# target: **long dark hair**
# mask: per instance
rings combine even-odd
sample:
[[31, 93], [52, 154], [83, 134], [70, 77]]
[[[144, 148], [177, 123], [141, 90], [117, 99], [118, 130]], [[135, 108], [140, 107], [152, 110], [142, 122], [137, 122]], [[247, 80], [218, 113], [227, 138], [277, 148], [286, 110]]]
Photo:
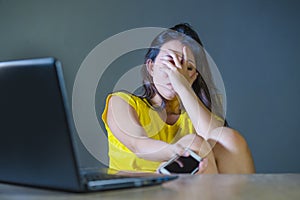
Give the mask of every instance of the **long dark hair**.
[[[159, 93], [153, 83], [152, 77], [149, 73], [147, 69], [146, 64], [149, 59], [154, 62], [156, 58], [160, 51], [161, 46], [169, 41], [174, 40], [180, 40], [183, 44], [187, 44], [192, 50], [195, 55], [200, 55], [201, 59], [196, 59], [196, 66], [198, 74], [197, 78], [192, 85], [192, 87], [195, 93], [208, 110], [212, 111], [212, 104], [213, 104], [209, 88], [203, 77], [203, 72], [205, 72], [205, 78], [209, 80], [212, 84], [210, 70], [204, 68], [208, 65], [203, 48], [203, 44], [200, 39], [198, 35], [189, 24], [185, 23], [181, 23], [162, 32], [152, 41], [151, 46], [148, 50], [145, 56], [144, 61], [144, 65], [142, 69], [143, 81], [144, 93], [140, 97], [145, 99], [151, 104], [151, 100], [156, 94], [160, 95], [163, 101], [162, 105], [157, 109], [163, 109], [165, 106], [165, 101], [163, 97]], [[212, 88], [216, 88], [213, 86], [209, 87]], [[217, 114], [222, 116], [222, 114], [216, 113]], [[197, 43], [197, 45], [194, 44]]]

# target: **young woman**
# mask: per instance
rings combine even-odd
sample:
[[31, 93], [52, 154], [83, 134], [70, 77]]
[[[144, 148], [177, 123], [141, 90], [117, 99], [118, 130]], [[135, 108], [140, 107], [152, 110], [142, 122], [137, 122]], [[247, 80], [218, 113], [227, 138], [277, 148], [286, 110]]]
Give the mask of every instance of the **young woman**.
[[189, 156], [184, 149], [188, 147], [205, 159], [200, 164], [200, 169], [198, 173], [255, 173], [252, 156], [246, 142], [239, 132], [227, 126], [226, 120], [223, 119], [219, 100], [211, 93], [214, 88], [202, 44], [196, 32], [187, 24], [179, 24], [158, 35], [153, 41], [145, 57], [145, 62], [142, 70], [143, 78], [144, 94], [139, 96], [123, 92], [118, 92], [111, 94], [107, 97], [106, 106], [102, 116], [108, 133], [110, 167], [117, 170], [155, 172], [160, 165], [176, 155]]

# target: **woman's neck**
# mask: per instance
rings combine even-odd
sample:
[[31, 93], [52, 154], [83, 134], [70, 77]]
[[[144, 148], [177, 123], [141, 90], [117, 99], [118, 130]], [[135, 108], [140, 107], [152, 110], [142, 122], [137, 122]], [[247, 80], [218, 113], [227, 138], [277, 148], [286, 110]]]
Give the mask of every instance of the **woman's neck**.
[[171, 100], [167, 100], [166, 103], [166, 107], [165, 107], [167, 114], [180, 114], [181, 110], [180, 105], [180, 103], [177, 98], [175, 98]]
[[[170, 100], [165, 100], [165, 109], [164, 109], [167, 114], [180, 114], [181, 110], [180, 102], [178, 98], [179, 97], [176, 97]], [[155, 95], [151, 100], [152, 105], [156, 107], [160, 107], [162, 104], [163, 99], [158, 95]]]

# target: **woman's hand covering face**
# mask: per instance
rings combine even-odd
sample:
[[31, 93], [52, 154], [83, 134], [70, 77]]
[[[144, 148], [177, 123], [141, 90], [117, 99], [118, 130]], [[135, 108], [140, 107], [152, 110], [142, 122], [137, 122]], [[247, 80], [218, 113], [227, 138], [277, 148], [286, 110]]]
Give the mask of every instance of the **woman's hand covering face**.
[[196, 79], [198, 75], [195, 64], [195, 61], [190, 58], [194, 57], [192, 56], [192, 52], [185, 46], [184, 45], [182, 50], [183, 54], [182, 56], [178, 54], [178, 52], [169, 49], [163, 50], [164, 54], [160, 59], [162, 63], [161, 68], [161, 70], [168, 74], [168, 76], [173, 87], [176, 92], [182, 85], [187, 84], [191, 86]]

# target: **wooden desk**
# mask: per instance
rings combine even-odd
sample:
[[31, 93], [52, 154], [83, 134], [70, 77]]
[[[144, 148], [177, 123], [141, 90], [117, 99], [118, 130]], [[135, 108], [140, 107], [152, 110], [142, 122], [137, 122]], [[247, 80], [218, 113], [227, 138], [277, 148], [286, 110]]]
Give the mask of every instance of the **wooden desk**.
[[255, 174], [253, 175], [205, 175], [183, 176], [176, 180], [160, 186], [156, 186], [110, 191], [82, 194], [69, 193], [24, 187], [5, 184], [0, 184], [0, 199], [11, 200], [25, 199], [28, 200], [57, 200], [72, 199], [79, 200], [108, 199], [113, 200], [118, 199], [138, 200], [142, 199], [157, 200], [163, 199], [170, 200], [217, 199], [228, 199], [232, 200], [239, 199], [268, 199], [272, 200], [277, 199], [289, 200], [293, 199], [298, 200], [300, 199], [300, 174]]

